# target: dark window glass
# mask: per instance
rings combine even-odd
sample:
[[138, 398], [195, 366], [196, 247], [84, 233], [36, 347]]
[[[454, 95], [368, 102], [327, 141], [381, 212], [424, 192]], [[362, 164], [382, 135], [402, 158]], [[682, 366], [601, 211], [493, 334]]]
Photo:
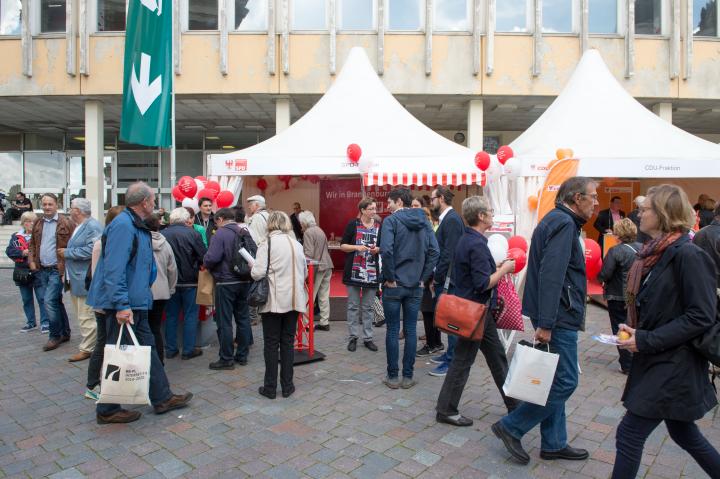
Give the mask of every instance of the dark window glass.
[[66, 28], [66, 0], [41, 0], [41, 13], [40, 17], [41, 23], [41, 33], [65, 32]]
[[125, 31], [126, 13], [126, 6], [124, 0], [97, 0], [98, 20], [97, 31]]
[[662, 32], [662, 18], [661, 14], [662, 8], [662, 0], [635, 0], [635, 34], [660, 35]]
[[189, 0], [188, 22], [188, 30], [218, 30], [218, 0]]
[[693, 34], [697, 36], [718, 36], [718, 21], [717, 0], [695, 0], [693, 6]]

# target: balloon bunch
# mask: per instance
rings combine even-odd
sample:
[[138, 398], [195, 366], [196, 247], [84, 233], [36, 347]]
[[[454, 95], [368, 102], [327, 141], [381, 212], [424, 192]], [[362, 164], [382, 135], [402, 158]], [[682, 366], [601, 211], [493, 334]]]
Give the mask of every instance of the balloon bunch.
[[[475, 163], [476, 167], [482, 171], [486, 171], [490, 168], [491, 164], [491, 157], [486, 151], [480, 151], [475, 156]], [[506, 145], [502, 145], [497, 151], [496, 157], [498, 161], [501, 165], [505, 165], [507, 161], [514, 157], [514, 153], [512, 149]]]
[[600, 245], [594, 239], [584, 238], [585, 253], [586, 275], [589, 280], [595, 278], [602, 268], [602, 255]]
[[172, 190], [172, 194], [175, 200], [181, 203], [183, 207], [191, 207], [196, 213], [199, 209], [198, 201], [202, 198], [208, 198], [212, 200], [214, 209], [229, 207], [234, 203], [234, 196], [232, 192], [226, 190], [222, 191], [218, 182], [214, 181], [208, 181], [206, 177], [200, 176], [193, 178], [189, 176], [184, 176], [179, 179], [177, 184]]
[[500, 234], [493, 234], [488, 239], [488, 247], [496, 264], [498, 264], [507, 259], [511, 259], [515, 260], [515, 267], [514, 274], [520, 273], [527, 263], [527, 256], [528, 244], [524, 237], [518, 236], [514, 236], [509, 239]]

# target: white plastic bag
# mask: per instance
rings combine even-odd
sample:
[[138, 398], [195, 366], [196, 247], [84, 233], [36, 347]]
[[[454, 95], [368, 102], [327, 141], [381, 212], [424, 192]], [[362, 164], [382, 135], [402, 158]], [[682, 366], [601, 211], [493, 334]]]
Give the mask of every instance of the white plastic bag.
[[[120, 327], [116, 345], [109, 344], [105, 346], [101, 380], [101, 390], [98, 403], [123, 404], [150, 404], [149, 393], [150, 368], [151, 364], [151, 346], [140, 346], [138, 342], [132, 327], [124, 323]], [[132, 340], [133, 345], [120, 345], [124, 328], [128, 331]]]
[[544, 351], [518, 343], [512, 359], [503, 389], [506, 396], [540, 405], [545, 406], [554, 378], [559, 359], [559, 355], [548, 351]]

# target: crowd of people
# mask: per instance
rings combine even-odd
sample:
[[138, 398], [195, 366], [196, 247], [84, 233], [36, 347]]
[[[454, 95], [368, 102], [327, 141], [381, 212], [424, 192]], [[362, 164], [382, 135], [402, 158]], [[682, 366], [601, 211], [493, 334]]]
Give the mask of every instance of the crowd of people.
[[[102, 393], [100, 374], [104, 345], [116, 342], [122, 323], [131, 326], [141, 344], [151, 346], [150, 401], [158, 415], [188, 405], [193, 394], [173, 394], [163, 364], [178, 355], [188, 361], [203, 354], [197, 346], [199, 280], [208, 271], [214, 279], [214, 302], [219, 352], [210, 369], [230, 370], [247, 364], [253, 340], [252, 324], [261, 318], [265, 372], [259, 395], [275, 400], [280, 376], [280, 394], [287, 399], [295, 392], [293, 368], [295, 335], [297, 326], [329, 331], [331, 262], [327, 238], [312, 213], [295, 204], [293, 214], [268, 210], [264, 196], [254, 195], [235, 207], [212, 210], [212, 200], [200, 199], [198, 213], [181, 208], [154, 213], [155, 193], [145, 183], [135, 183], [128, 188], [124, 206], [108, 210], [104, 230], [91, 214], [89, 201], [74, 198], [68, 216], [59, 214], [55, 195], [42, 196], [42, 217], [28, 211], [20, 214], [21, 229], [12, 238], [6, 253], [16, 261], [13, 278], [20, 289], [27, 321], [23, 332], [37, 328], [33, 296], [38, 300], [41, 326], [50, 336], [43, 350], [54, 350], [70, 339], [70, 323], [61, 297], [67, 284], [82, 338], [78, 352], [69, 361], [89, 360], [86, 396], [95, 399]], [[560, 357], [546, 404], [539, 405], [506, 396], [502, 387], [508, 373], [508, 360], [492, 315], [487, 315], [481, 342], [448, 335], [446, 348], [434, 323], [434, 311], [440, 297], [446, 293], [496, 309], [498, 281], [515, 270], [514, 260], [493, 260], [485, 234], [493, 224], [494, 212], [486, 197], [472, 196], [463, 201], [459, 212], [453, 208], [454, 191], [444, 186], [435, 187], [430, 197], [413, 197], [409, 189], [399, 186], [388, 193], [388, 216], [381, 221], [374, 198], [361, 199], [357, 216], [349, 220], [339, 246], [345, 257], [342, 279], [347, 288], [347, 351], [354, 352], [361, 337], [366, 349], [378, 352], [372, 324], [379, 296], [386, 323], [385, 348], [387, 369], [383, 382], [391, 390], [416, 386], [415, 357], [429, 357], [436, 365], [429, 375], [443, 379], [436, 405], [436, 421], [460, 427], [472, 426], [474, 420], [459, 413], [460, 400], [479, 349], [482, 353], [508, 413], [490, 427], [514, 461], [526, 465], [530, 460], [521, 439], [539, 424], [542, 459], [586, 460], [589, 452], [568, 444], [565, 405], [579, 383], [578, 332], [585, 328], [587, 286], [582, 228], [598, 208], [597, 182], [578, 176], [566, 180], [558, 189], [555, 209], [545, 215], [534, 230], [530, 244], [522, 308], [535, 330], [534, 339]], [[620, 242], [609, 250], [600, 273], [613, 333], [626, 333], [618, 339], [620, 371], [628, 376], [622, 399], [627, 411], [617, 430], [613, 478], [631, 478], [638, 473], [644, 442], [661, 421], [666, 423], [671, 438], [687, 451], [711, 477], [720, 477], [720, 455], [694, 424], [718, 403], [708, 375], [708, 362], [689, 343], [716, 324], [720, 261], [720, 206], [714, 208], [712, 220], [692, 239], [690, 234], [699, 219], [681, 187], [661, 184], [634, 200], [637, 207], [626, 217], [616, 197], [594, 224], [602, 236], [611, 230]], [[122, 423], [137, 420], [141, 412], [112, 404], [96, 404], [97, 423]], [[316, 326], [297, 321], [306, 312], [309, 294], [316, 298], [319, 309]], [[422, 311], [425, 344], [417, 348], [417, 321]], [[314, 289], [306, 292], [307, 262], [314, 265]]]

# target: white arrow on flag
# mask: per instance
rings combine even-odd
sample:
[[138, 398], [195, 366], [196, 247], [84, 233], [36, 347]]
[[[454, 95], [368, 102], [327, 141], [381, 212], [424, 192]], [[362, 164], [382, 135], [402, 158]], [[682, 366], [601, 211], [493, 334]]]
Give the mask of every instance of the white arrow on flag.
[[139, 80], [136, 74], [135, 67], [133, 64], [131, 75], [131, 87], [136, 104], [142, 116], [157, 98], [162, 94], [162, 75], [158, 75], [151, 84], [149, 81], [151, 57], [145, 53], [141, 53], [140, 75]]
[[140, 0], [142, 4], [152, 12], [156, 10], [158, 10], [157, 14], [159, 17], [162, 13], [162, 0]]

